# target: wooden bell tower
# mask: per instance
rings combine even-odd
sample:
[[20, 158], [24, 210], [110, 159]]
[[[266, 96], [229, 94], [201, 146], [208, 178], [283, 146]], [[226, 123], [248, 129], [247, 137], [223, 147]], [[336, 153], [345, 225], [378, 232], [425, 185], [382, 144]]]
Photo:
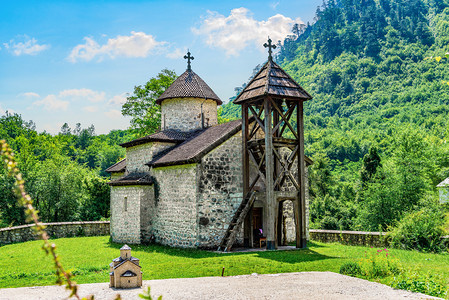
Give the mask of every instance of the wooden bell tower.
[[[243, 166], [243, 198], [248, 200], [253, 193], [257, 199], [264, 201], [266, 224], [264, 230], [267, 241], [266, 245], [267, 249], [276, 249], [281, 236], [282, 228], [282, 205], [284, 200], [291, 200], [293, 205], [296, 235], [296, 248], [306, 248], [306, 214], [305, 191], [305, 167], [303, 113], [303, 102], [313, 98], [278, 65], [272, 60], [272, 49], [277, 46], [271, 44], [272, 40], [268, 39], [268, 43], [263, 44], [269, 49], [269, 56], [267, 62], [233, 102], [242, 106]], [[250, 246], [252, 237], [251, 222], [251, 213], [246, 215], [244, 223], [245, 241], [246, 246]], [[286, 155], [282, 148], [289, 149]], [[265, 186], [262, 190], [255, 186]]]

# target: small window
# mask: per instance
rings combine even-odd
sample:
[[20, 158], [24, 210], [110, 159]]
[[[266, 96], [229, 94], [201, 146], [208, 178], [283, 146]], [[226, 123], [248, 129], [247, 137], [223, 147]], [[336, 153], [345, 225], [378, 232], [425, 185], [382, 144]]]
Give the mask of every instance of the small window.
[[124, 211], [127, 211], [128, 205], [128, 200], [126, 195], [124, 198]]

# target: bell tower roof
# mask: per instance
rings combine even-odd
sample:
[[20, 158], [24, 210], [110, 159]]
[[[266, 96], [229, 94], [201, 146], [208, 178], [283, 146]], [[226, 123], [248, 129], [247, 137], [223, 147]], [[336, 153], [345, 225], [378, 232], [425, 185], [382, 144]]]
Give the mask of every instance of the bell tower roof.
[[312, 99], [312, 96], [308, 93], [292, 78], [278, 65], [274, 61], [272, 61], [271, 52], [268, 60], [261, 69], [241, 92], [234, 101], [235, 104], [243, 104], [243, 103], [255, 100], [260, 99], [268, 95], [273, 97], [282, 98], [289, 100], [297, 101], [299, 100], [304, 101]]

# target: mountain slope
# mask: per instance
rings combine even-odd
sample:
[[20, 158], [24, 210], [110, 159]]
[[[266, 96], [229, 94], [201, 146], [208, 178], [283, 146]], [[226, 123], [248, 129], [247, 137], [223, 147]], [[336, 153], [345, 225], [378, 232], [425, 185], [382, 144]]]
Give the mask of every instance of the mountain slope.
[[[313, 25], [294, 26], [292, 34], [283, 43], [276, 60], [290, 75], [315, 98], [305, 103], [305, 150], [316, 162], [311, 171], [311, 194], [313, 202], [311, 209], [312, 226], [333, 229], [343, 228], [377, 230], [379, 225], [386, 226], [401, 218], [406, 211], [418, 209], [426, 202], [433, 203], [437, 200], [436, 185], [449, 175], [449, 110], [449, 73], [448, 59], [444, 57], [449, 48], [449, 5], [447, 1], [435, 0], [363, 0], [333, 0], [324, 2], [317, 12]], [[377, 151], [381, 157], [380, 167], [364, 182], [360, 175], [367, 162], [364, 158]], [[230, 103], [223, 106], [221, 115], [225, 118], [238, 118], [239, 108]], [[389, 213], [382, 213], [387, 205], [394, 206]], [[380, 211], [377, 219], [373, 219], [376, 209]], [[443, 56], [439, 62], [431, 57]], [[369, 208], [373, 213], [362, 213]], [[389, 189], [378, 189], [386, 185]]]

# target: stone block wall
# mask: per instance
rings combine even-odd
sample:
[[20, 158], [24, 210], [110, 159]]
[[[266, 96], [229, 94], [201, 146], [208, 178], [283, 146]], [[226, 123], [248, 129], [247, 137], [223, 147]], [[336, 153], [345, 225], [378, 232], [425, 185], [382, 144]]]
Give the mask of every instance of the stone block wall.
[[163, 130], [167, 129], [171, 129], [183, 131], [189, 131], [203, 128], [202, 127], [201, 112], [202, 109], [204, 116], [204, 127], [209, 127], [218, 124], [217, 115], [217, 103], [213, 100], [207, 100], [196, 98], [176, 98], [172, 99], [167, 99], [162, 101], [161, 106], [161, 127]]
[[[48, 223], [44, 223], [47, 232], [51, 238], [58, 238], [80, 236], [105, 236], [110, 234], [110, 221], [87, 221], [85, 222], [70, 222]], [[29, 241], [38, 239], [38, 236], [35, 234], [34, 225], [23, 225], [14, 227], [0, 228], [0, 244], [8, 244]]]
[[186, 165], [180, 165], [156, 168], [152, 169], [152, 173], [156, 181], [155, 186], [156, 193], [155, 200], [155, 212], [153, 222], [153, 233], [155, 242], [162, 244], [176, 247], [189, 248], [197, 247], [197, 168], [197, 164], [188, 164]]
[[310, 240], [328, 243], [336, 242], [347, 245], [362, 246], [387, 247], [389, 244], [385, 237], [385, 233], [377, 232], [348, 231], [326, 230], [310, 229]]
[[141, 172], [149, 172], [149, 168], [145, 164], [151, 161], [156, 154], [169, 148], [174, 146], [174, 143], [158, 142], [151, 142], [126, 148], [126, 173]]
[[151, 221], [149, 217], [145, 216], [144, 212], [148, 212], [146, 210], [142, 213], [142, 206], [147, 206], [147, 209], [151, 209], [151, 202], [153, 198], [154, 191], [153, 186], [144, 185], [144, 186], [132, 185], [134, 186], [115, 186], [111, 187], [111, 237], [114, 242], [137, 244], [141, 243], [141, 232], [143, 228], [146, 232], [150, 230], [149, 226]]
[[[213, 248], [218, 247], [228, 227], [231, 220], [242, 201], [243, 189], [243, 175], [241, 167], [242, 156], [241, 145], [241, 132], [235, 135], [203, 157], [201, 162], [199, 187], [198, 210], [198, 233], [199, 247], [204, 248]], [[236, 243], [240, 245], [243, 241], [243, 230], [241, 229]]]
[[152, 228], [154, 218], [155, 218], [154, 214], [155, 210], [155, 195], [154, 186], [142, 186], [140, 192], [140, 227], [141, 243], [150, 243], [153, 239], [153, 226]]

